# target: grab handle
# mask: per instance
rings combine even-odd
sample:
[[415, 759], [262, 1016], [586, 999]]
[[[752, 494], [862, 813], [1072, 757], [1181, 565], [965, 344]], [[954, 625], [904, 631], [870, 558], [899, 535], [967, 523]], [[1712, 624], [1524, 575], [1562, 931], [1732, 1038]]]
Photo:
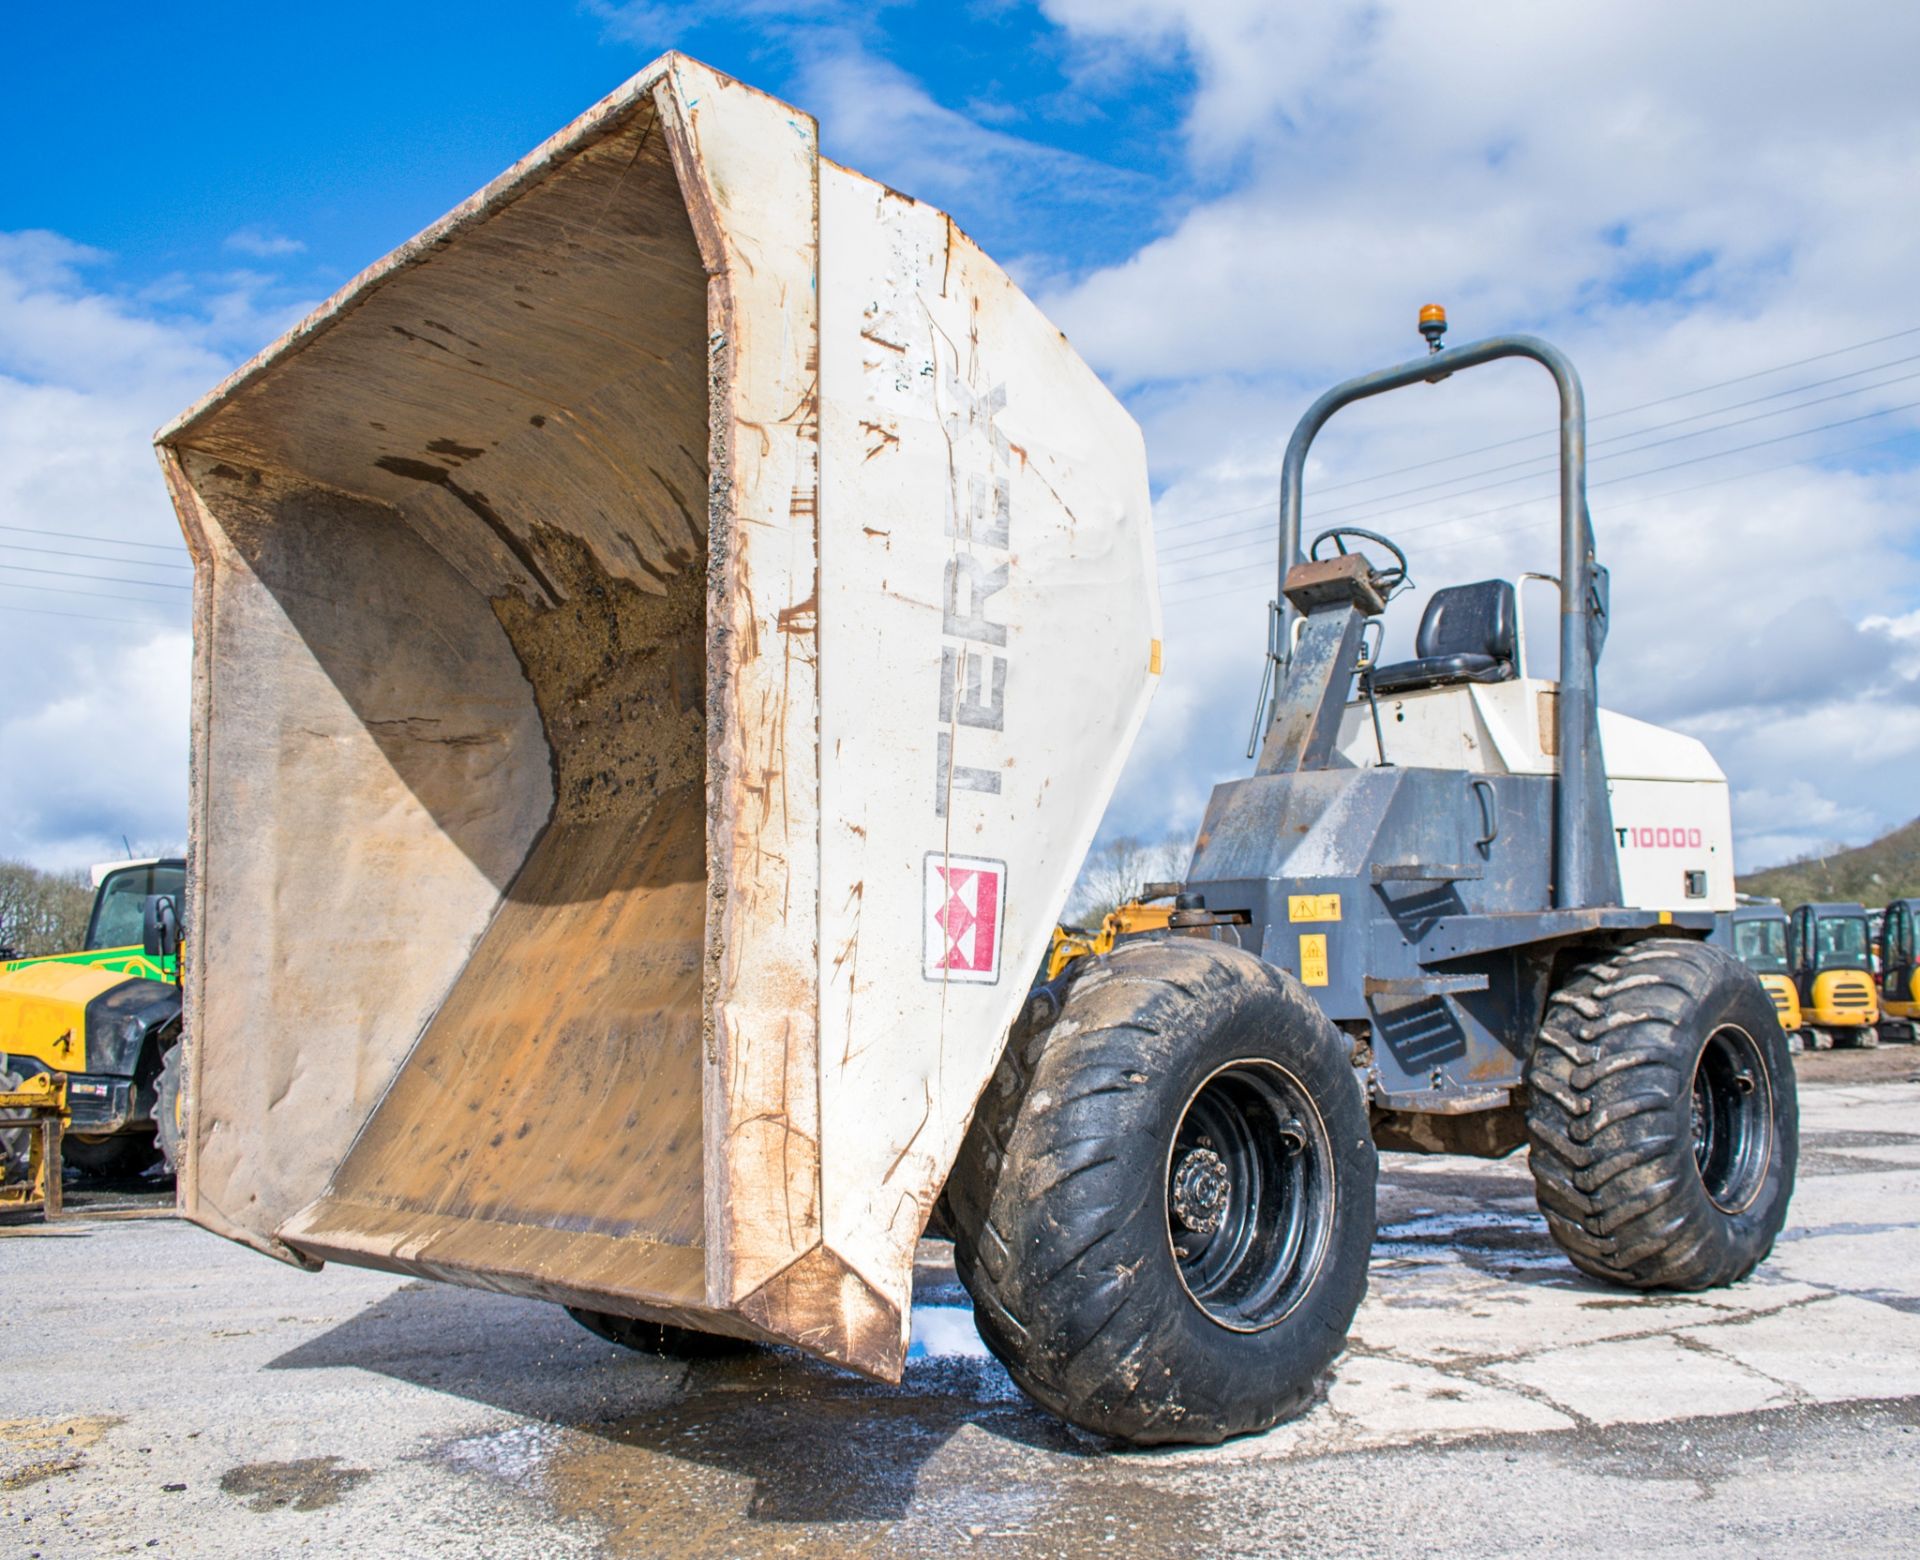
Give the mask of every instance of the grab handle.
[[1476, 777], [1468, 781], [1479, 803], [1484, 834], [1474, 842], [1483, 855], [1490, 853], [1490, 847], [1498, 837], [1500, 826], [1498, 793], [1491, 779]]

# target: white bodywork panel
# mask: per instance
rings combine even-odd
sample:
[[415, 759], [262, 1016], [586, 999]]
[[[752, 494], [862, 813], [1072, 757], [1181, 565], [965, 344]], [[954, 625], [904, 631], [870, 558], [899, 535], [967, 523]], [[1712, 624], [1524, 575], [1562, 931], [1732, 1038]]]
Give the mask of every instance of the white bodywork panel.
[[[944, 213], [826, 162], [820, 172], [822, 273], [821, 792], [821, 1133], [825, 1239], [873, 1284], [898, 1285], [1010, 1022], [1019, 1010], [1099, 816], [1144, 713], [1147, 676], [1159, 634], [1143, 444], [1137, 428], [1058, 332]], [[1121, 677], [1081, 679], [1064, 699], [1053, 675], [1071, 645], [1122, 668]]]
[[[1735, 902], [1729, 790], [1725, 776], [1702, 741], [1604, 709], [1598, 715], [1625, 906], [1657, 910], [1730, 910]], [[1380, 738], [1365, 700], [1350, 703], [1343, 716], [1338, 743], [1339, 755], [1360, 768], [1378, 764], [1382, 745], [1388, 762], [1407, 767], [1454, 769], [1483, 774], [1546, 775], [1557, 773], [1554, 682], [1515, 678], [1506, 682], [1453, 684], [1379, 698]], [[1687, 894], [1687, 873], [1705, 873], [1705, 895]]]
[[[208, 1227], [295, 1261], [342, 1260], [786, 1342], [894, 1378], [907, 1350], [914, 1247], [1139, 726], [1159, 667], [1159, 625], [1144, 448], [1134, 423], [1042, 315], [944, 214], [821, 159], [808, 115], [674, 54], [656, 62], [432, 228], [384, 259], [159, 435], [162, 461], [197, 566], [185, 1210]], [[1062, 697], [1057, 668], [1099, 664]]]

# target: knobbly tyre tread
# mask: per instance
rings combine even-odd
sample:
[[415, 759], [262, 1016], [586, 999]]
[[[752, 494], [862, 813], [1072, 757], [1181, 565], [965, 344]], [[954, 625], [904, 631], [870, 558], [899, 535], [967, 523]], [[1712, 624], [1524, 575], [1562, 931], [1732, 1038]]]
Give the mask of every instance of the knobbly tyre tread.
[[154, 1113], [156, 1141], [166, 1169], [177, 1177], [181, 1169], [182, 1145], [183, 1140], [177, 1117], [184, 1061], [184, 1042], [177, 1038], [163, 1053], [156, 1083]]
[[[1797, 1105], [1792, 1062], [1778, 1016], [1756, 976], [1720, 950], [1685, 939], [1655, 939], [1630, 946], [1586, 965], [1552, 995], [1528, 1068], [1528, 1124], [1537, 1201], [1555, 1240], [1581, 1272], [1628, 1288], [1693, 1290], [1725, 1286], [1746, 1277], [1770, 1251], [1786, 1216], [1797, 1158]], [[1729, 1215], [1709, 1199], [1694, 1160], [1690, 1109], [1695, 1068], [1709, 1035], [1731, 1023], [1754, 1037], [1766, 1065], [1774, 1118], [1771, 1157], [1760, 1191], [1744, 1211]]]
[[[25, 1126], [0, 1127], [0, 1182], [24, 1181], [30, 1162], [30, 1139], [33, 1128]], [[13, 1092], [21, 1087], [24, 1076], [5, 1067], [4, 1053], [0, 1053], [0, 1093]]]
[[586, 1330], [607, 1341], [640, 1353], [681, 1360], [730, 1358], [759, 1351], [760, 1345], [744, 1339], [567, 1305], [567, 1314]]
[[[1277, 1423], [1312, 1403], [1320, 1375], [1339, 1353], [1365, 1288], [1374, 1221], [1375, 1155], [1347, 1043], [1293, 980], [1242, 950], [1200, 939], [1173, 937], [1128, 943], [1033, 994], [975, 1113], [944, 1196], [957, 1273], [972, 1295], [981, 1338], [1033, 1400], [1083, 1429], [1139, 1444], [1216, 1441]], [[1261, 1333], [1237, 1333], [1209, 1319], [1187, 1294], [1167, 1245], [1165, 1163], [1172, 1131], [1195, 1087], [1219, 1066], [1252, 1055], [1283, 1063], [1310, 1090], [1326, 1124], [1336, 1188], [1334, 1222], [1319, 1274], [1293, 1314]], [[1164, 1135], [1142, 1130], [1149, 1117], [1167, 1123]]]

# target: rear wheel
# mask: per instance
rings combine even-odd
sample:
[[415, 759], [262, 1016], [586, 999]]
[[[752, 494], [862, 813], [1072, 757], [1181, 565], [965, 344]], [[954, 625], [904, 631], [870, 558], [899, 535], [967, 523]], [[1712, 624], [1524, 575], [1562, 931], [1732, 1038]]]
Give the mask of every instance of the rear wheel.
[[595, 1335], [636, 1352], [683, 1360], [723, 1358], [754, 1352], [760, 1347], [752, 1341], [571, 1306], [564, 1308], [575, 1321]]
[[1123, 945], [1074, 980], [1053, 1023], [1018, 1030], [971, 1126], [947, 1189], [957, 1270], [974, 1299], [980, 1333], [1026, 1393], [1074, 1425], [1135, 1443], [1204, 1442], [1265, 1428], [1308, 1407], [1320, 1375], [1339, 1353], [1365, 1288], [1373, 1228], [1376, 1159], [1346, 1042], [1294, 981], [1242, 950], [1173, 936]]
[[1767, 1256], [1785, 1219], [1797, 1162], [1797, 1099], [1786, 1039], [1759, 981], [1738, 961], [1703, 943], [1663, 939], [1645, 942], [1588, 966], [1553, 996], [1528, 1072], [1531, 1161], [1538, 1201], [1555, 1238], [1582, 1272], [1633, 1288], [1698, 1290], [1737, 1282]]
[[157, 1142], [168, 1171], [177, 1175], [180, 1169], [184, 1127], [182, 1087], [183, 1044], [177, 1040], [164, 1051], [156, 1083], [154, 1113]]
[[153, 1130], [137, 1130], [108, 1136], [82, 1137], [69, 1132], [62, 1136], [62, 1162], [93, 1179], [105, 1180], [128, 1179], [140, 1176], [159, 1162], [161, 1157]]

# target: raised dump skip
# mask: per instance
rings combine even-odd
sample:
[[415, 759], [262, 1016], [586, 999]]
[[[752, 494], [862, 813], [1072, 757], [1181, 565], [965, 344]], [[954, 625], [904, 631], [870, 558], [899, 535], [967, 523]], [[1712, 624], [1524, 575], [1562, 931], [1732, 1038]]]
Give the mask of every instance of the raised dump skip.
[[159, 436], [162, 461], [197, 564], [186, 1211], [205, 1226], [295, 1261], [342, 1260], [796, 1343], [886, 1377], [904, 1360], [913, 1249], [1140, 719], [1159, 657], [1144, 462], [1137, 429], [1051, 326], [943, 214], [820, 159], [810, 118], [678, 56], [666, 57], [343, 292]]

